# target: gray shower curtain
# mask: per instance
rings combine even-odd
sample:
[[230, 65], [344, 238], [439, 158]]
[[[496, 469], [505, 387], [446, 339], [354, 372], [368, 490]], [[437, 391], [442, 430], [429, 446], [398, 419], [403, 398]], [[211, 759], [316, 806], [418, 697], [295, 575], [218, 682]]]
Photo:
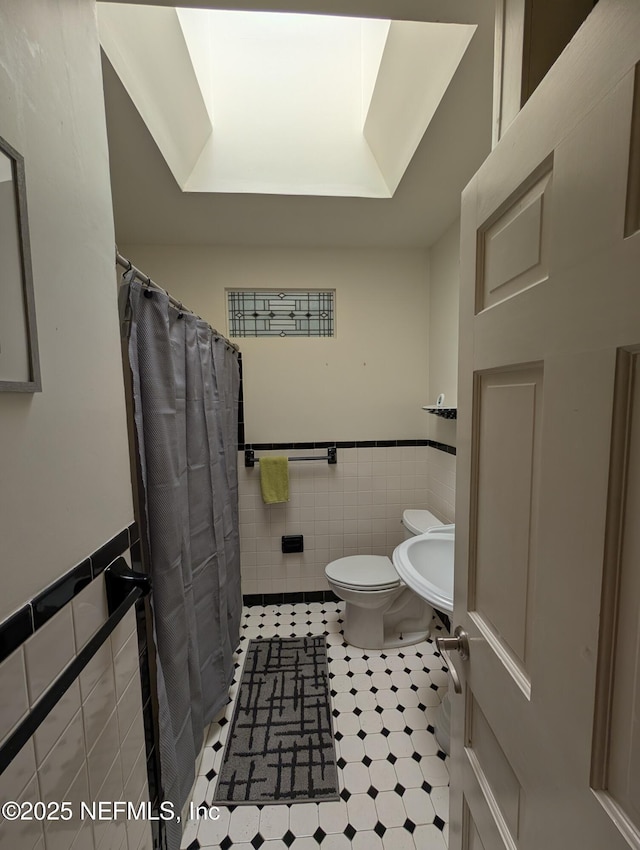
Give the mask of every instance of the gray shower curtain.
[[[195, 762], [203, 743], [204, 729], [228, 701], [228, 688], [233, 677], [233, 653], [237, 646], [242, 603], [240, 581], [237, 474], [237, 404], [239, 388], [238, 354], [201, 319], [173, 308], [166, 293], [144, 286], [131, 270], [125, 276], [127, 310], [130, 326], [128, 350], [133, 382], [134, 411], [146, 504], [152, 580], [152, 598], [158, 666], [158, 687], [162, 797], [173, 804], [177, 815], [186, 801], [195, 776]], [[167, 821], [168, 850], [179, 848], [181, 825]]]

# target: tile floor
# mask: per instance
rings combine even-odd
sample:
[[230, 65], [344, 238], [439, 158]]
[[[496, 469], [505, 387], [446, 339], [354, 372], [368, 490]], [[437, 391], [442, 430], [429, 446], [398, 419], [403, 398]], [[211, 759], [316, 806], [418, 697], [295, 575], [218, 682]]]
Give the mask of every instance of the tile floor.
[[219, 807], [219, 819], [187, 822], [183, 836], [182, 849], [215, 848], [222, 850], [354, 850], [446, 850], [448, 834], [448, 758], [439, 749], [433, 733], [434, 714], [449, 683], [446, 668], [432, 641], [386, 651], [364, 650], [346, 645], [342, 632], [342, 603], [324, 603], [259, 606], [244, 608], [236, 677], [230, 691], [232, 699], [221, 720], [210, 725], [199, 776], [194, 787], [193, 804], [200, 805], [212, 803], [245, 651], [249, 638], [326, 634], [341, 800], [334, 802]]

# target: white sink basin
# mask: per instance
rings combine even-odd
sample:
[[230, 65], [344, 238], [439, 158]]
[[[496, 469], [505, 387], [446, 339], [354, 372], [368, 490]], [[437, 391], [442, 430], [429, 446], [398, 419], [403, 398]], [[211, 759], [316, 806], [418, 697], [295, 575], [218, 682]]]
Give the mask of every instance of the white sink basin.
[[394, 551], [392, 560], [395, 568], [403, 582], [422, 598], [435, 608], [446, 613], [453, 613], [454, 555], [455, 525], [434, 527], [423, 534], [409, 539], [400, 544]]

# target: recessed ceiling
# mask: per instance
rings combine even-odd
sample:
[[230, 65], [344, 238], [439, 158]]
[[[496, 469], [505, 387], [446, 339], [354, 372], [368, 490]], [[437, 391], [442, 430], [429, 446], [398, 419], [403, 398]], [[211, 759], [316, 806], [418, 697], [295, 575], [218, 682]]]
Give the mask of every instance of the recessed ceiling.
[[109, 3], [97, 5], [101, 44], [149, 129], [181, 189], [186, 192], [228, 192], [294, 195], [324, 195], [387, 198], [392, 197], [458, 66], [476, 29], [474, 25], [433, 23], [302, 14], [168, 8]]
[[[204, 151], [215, 142], [222, 112], [206, 101], [207, 87], [215, 88], [201, 65], [210, 34], [195, 22], [192, 11], [176, 9], [160, 0], [160, 8], [129, 4], [100, 4], [101, 25], [105, 9], [157, 13], [154, 24], [144, 24], [152, 39], [141, 37], [138, 27], [130, 25], [127, 38], [102, 36], [105, 52], [103, 68], [116, 232], [119, 244], [141, 243], [327, 247], [361, 246], [414, 247], [430, 245], [458, 215], [461, 191], [490, 150], [494, 12], [486, 0], [395, 0], [392, 13], [403, 21], [385, 22], [386, 0], [285, 0], [282, 12], [304, 11], [308, 18], [328, 9], [337, 16], [327, 26], [344, 16], [364, 15], [347, 26], [378, 30], [377, 48], [370, 49], [368, 65], [360, 53], [360, 110], [350, 112], [360, 140], [370, 152], [386, 186], [378, 195], [354, 181], [333, 179], [343, 196], [327, 195], [327, 180], [318, 181], [317, 157], [309, 157], [316, 170], [299, 188], [268, 186], [263, 174], [261, 187], [252, 167], [238, 168], [239, 157], [227, 157], [241, 177], [249, 175], [252, 183], [243, 187], [195, 185], [197, 174], [204, 172], [213, 180]], [[410, 28], [412, 22], [463, 34], [462, 45], [435, 100], [424, 70], [409, 84], [385, 70], [385, 59], [393, 58], [395, 33], [426, 33], [431, 27]], [[402, 112], [416, 118], [419, 97], [431, 99], [431, 113], [422, 111], [419, 123], [407, 131]], [[268, 11], [268, 3], [258, 0], [224, 4], [237, 15], [243, 10]], [[262, 134], [255, 129], [246, 148], [252, 158], [263, 158]], [[404, 127], [401, 146], [384, 148], [382, 135]], [[378, 126], [374, 122], [376, 97], [391, 105], [391, 112], [379, 111]], [[333, 151], [338, 166], [344, 169], [345, 145]], [[229, 53], [240, 70], [246, 66], [237, 48]], [[191, 7], [216, 6], [208, 0], [186, 0]], [[325, 95], [325, 107], [319, 111], [326, 117], [332, 97]], [[336, 77], [347, 87], [344, 67]], [[189, 44], [189, 29], [200, 39]], [[422, 40], [421, 60], [429, 53]], [[127, 80], [122, 65], [132, 68]]]

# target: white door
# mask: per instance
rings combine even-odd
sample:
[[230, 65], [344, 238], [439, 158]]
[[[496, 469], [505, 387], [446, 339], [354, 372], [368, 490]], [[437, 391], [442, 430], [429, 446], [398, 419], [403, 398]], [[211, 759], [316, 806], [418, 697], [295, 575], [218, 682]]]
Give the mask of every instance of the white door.
[[620, 850], [640, 847], [640, 137], [640, 1], [602, 0], [465, 190], [462, 203], [461, 294], [456, 562], [454, 623], [469, 633], [470, 660], [451, 654], [462, 679], [462, 695], [452, 695], [452, 774], [450, 846], [453, 850]]

